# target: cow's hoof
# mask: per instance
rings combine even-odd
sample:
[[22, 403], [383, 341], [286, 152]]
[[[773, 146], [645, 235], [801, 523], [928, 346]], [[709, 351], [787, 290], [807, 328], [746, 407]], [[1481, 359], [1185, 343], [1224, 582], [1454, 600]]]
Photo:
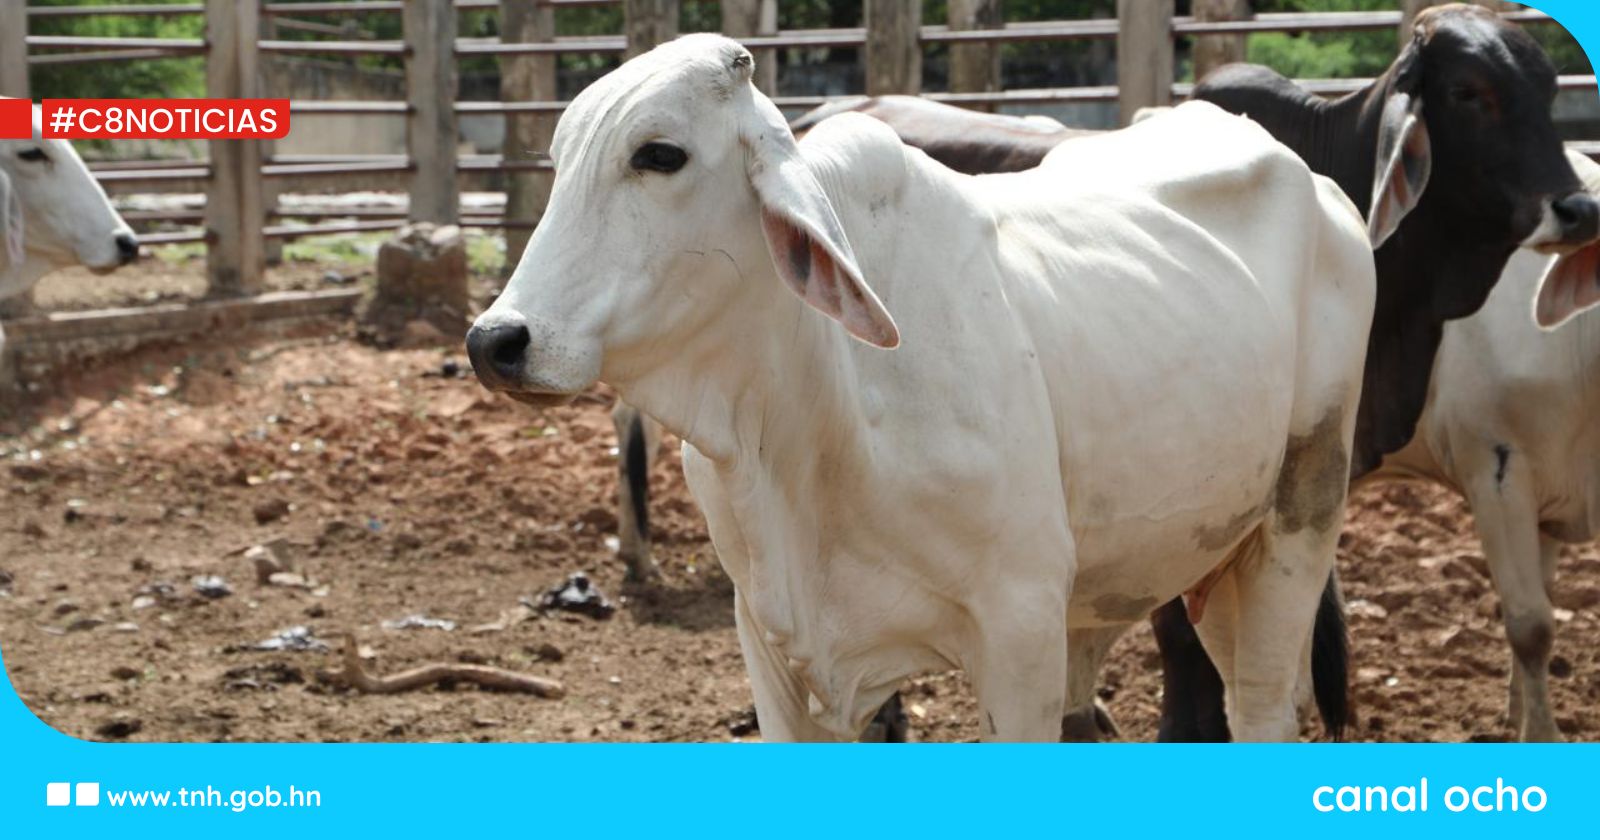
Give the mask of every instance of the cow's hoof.
[[641, 556], [629, 553], [619, 552], [618, 557], [626, 565], [625, 582], [632, 583], [646, 583], [655, 581], [660, 578], [660, 572], [648, 553]]
[[1099, 742], [1115, 740], [1120, 737], [1120, 732], [1109, 712], [1097, 699], [1091, 705], [1072, 711], [1063, 718], [1061, 737], [1062, 742]]

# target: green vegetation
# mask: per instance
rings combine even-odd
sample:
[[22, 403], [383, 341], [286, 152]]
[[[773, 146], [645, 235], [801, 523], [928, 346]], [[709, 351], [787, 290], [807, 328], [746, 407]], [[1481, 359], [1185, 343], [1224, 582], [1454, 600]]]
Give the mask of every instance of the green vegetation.
[[[1400, 45], [1395, 32], [1382, 30], [1367, 32], [1288, 33], [1264, 33], [1250, 36], [1247, 41], [1247, 59], [1252, 62], [1267, 65], [1292, 78], [1338, 78], [1374, 76], [1382, 72], [1392, 61]], [[1253, 7], [1257, 13], [1300, 12], [1341, 12], [1394, 10], [1398, 4], [1393, 0], [1254, 0]], [[1591, 73], [1589, 62], [1571, 35], [1558, 25], [1538, 25], [1527, 28], [1550, 54], [1561, 73]]]
[[[1367, 32], [1290, 33], [1265, 33], [1249, 36], [1246, 43], [1247, 59], [1252, 62], [1267, 65], [1292, 78], [1327, 78], [1370, 77], [1382, 73], [1394, 59], [1399, 45], [1397, 33], [1387, 30]], [[1259, 13], [1284, 12], [1339, 12], [1393, 10], [1397, 4], [1391, 0], [1256, 0], [1252, 7]]]
[[[204, 95], [204, 58], [199, 56], [112, 62], [35, 65], [30, 72], [30, 86], [33, 98], [112, 97], [195, 97]], [[35, 17], [30, 20], [30, 34], [87, 37], [204, 38], [204, 22], [200, 15], [178, 15], [173, 17], [145, 16]], [[27, 0], [32, 6], [88, 6], [111, 5], [125, 0]], [[170, 4], [187, 0], [144, 0], [150, 2]]]
[[468, 228], [464, 235], [466, 244], [469, 272], [479, 276], [498, 276], [502, 274], [506, 264], [506, 249], [505, 238], [495, 232]]
[[196, 261], [204, 259], [206, 249], [204, 243], [196, 242], [188, 242], [153, 246], [149, 247], [149, 252], [155, 259], [164, 264], [174, 265], [189, 261]]
[[393, 234], [388, 231], [364, 233], [310, 236], [284, 241], [283, 258], [285, 262], [296, 262], [326, 264], [371, 264], [375, 259], [379, 246]]

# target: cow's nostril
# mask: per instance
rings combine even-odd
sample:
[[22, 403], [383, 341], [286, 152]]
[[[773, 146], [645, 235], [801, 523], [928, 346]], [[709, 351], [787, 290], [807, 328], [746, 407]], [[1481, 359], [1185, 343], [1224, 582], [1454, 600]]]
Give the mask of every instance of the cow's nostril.
[[505, 324], [485, 328], [476, 326], [469, 331], [467, 338], [468, 354], [475, 371], [483, 382], [490, 386], [511, 384], [520, 379], [524, 361], [531, 339], [530, 334], [525, 324]]
[[495, 346], [493, 353], [493, 359], [496, 366], [502, 368], [507, 368], [520, 366], [524, 353], [529, 342], [529, 335], [527, 329], [520, 326], [514, 329], [514, 333]]
[[1600, 234], [1600, 204], [1586, 192], [1575, 192], [1552, 202], [1552, 210], [1561, 227], [1562, 241], [1569, 243], [1582, 243], [1593, 239]]
[[126, 264], [131, 262], [138, 258], [140, 249], [139, 243], [136, 237], [131, 234], [124, 233], [116, 236], [115, 241], [120, 262]]

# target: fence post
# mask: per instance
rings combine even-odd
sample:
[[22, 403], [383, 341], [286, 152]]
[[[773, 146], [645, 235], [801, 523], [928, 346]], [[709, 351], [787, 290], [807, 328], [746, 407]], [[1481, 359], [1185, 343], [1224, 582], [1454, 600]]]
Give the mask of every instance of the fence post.
[[[777, 33], [777, 0], [722, 0], [723, 33], [739, 41], [751, 36], [771, 36]], [[757, 88], [770, 96], [777, 94], [777, 51], [768, 48], [752, 50], [756, 68], [754, 82]]]
[[457, 120], [454, 105], [458, 90], [454, 48], [457, 30], [457, 15], [452, 2], [406, 2], [403, 14], [403, 35], [407, 50], [405, 65], [406, 88], [410, 104], [407, 126], [409, 155], [413, 169], [411, 182], [409, 220], [442, 224], [458, 223], [459, 195], [457, 176]]
[[[1208, 35], [1195, 38], [1193, 48], [1194, 78], [1197, 83], [1215, 69], [1226, 64], [1244, 61], [1246, 54], [1246, 37], [1242, 35]], [[1199, 21], [1233, 21], [1250, 19], [1252, 15], [1249, 0], [1194, 0], [1193, 7], [1194, 17]]]
[[867, 95], [916, 94], [921, 92], [922, 58], [920, 35], [922, 3], [902, 0], [865, 0], [864, 14], [866, 33], [865, 52], [865, 86]]
[[[501, 61], [501, 99], [506, 102], [553, 101], [558, 98], [556, 55], [545, 53], [502, 56]], [[522, 161], [538, 159], [547, 153], [553, 136], [555, 116], [546, 114], [506, 114], [502, 154], [505, 161]], [[508, 43], [549, 42], [555, 37], [554, 10], [547, 5], [518, 0], [500, 0], [501, 40]], [[539, 221], [546, 206], [551, 186], [550, 173], [543, 171], [510, 170], [506, 174], [507, 183], [505, 217], [507, 221]], [[506, 246], [505, 275], [515, 269], [533, 229], [507, 227], [504, 231]]]
[[[281, 191], [279, 180], [262, 178], [262, 190], [263, 224], [269, 224], [274, 220]], [[278, 238], [263, 238], [263, 266], [278, 266], [282, 263], [285, 240]], [[264, 15], [259, 22], [260, 40], [269, 41], [278, 39], [276, 17]], [[263, 163], [271, 160], [276, 153], [277, 142], [273, 140], [261, 140], [260, 153]], [[265, 66], [260, 66], [260, 93], [264, 96], [271, 96], [267, 80], [271, 75]], [[283, 96], [288, 96], [291, 91], [283, 91]], [[269, 54], [265, 61], [272, 60]]]
[[[208, 143], [212, 170], [205, 207], [208, 290], [210, 296], [234, 296], [254, 294], [260, 291], [264, 258], [263, 235], [264, 222], [260, 140], [213, 140]], [[261, 93], [258, 61], [259, 3], [254, 0], [206, 0], [206, 36], [208, 45], [206, 75], [207, 96], [213, 98], [255, 98]]]
[[1174, 13], [1174, 0], [1118, 0], [1117, 73], [1121, 125], [1128, 125], [1139, 108], [1170, 105], [1172, 84], [1174, 80], [1171, 24]]
[[630, 59], [664, 42], [675, 39], [679, 33], [680, 0], [623, 0], [624, 24], [627, 47], [625, 57]]
[[[952, 43], [950, 47], [949, 89], [953, 92], [993, 92], [1001, 90], [1000, 44], [994, 43]], [[1004, 27], [1001, 0], [948, 0], [948, 25], [950, 30], [999, 29]], [[981, 106], [979, 110], [993, 110], [993, 106]]]
[[30, 98], [26, 38], [28, 29], [26, 4], [22, 2], [0, 2], [0, 95], [19, 98]]

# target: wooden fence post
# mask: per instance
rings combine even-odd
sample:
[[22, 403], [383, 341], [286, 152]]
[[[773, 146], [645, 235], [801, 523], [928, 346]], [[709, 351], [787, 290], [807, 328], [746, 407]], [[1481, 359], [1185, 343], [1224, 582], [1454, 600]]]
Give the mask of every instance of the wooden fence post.
[[[723, 33], [737, 40], [753, 36], [771, 36], [777, 33], [777, 0], [722, 0]], [[770, 96], [777, 94], [777, 51], [769, 48], [751, 50], [755, 60], [754, 82], [757, 88]]]
[[[553, 101], [558, 98], [556, 55], [549, 53], [502, 56], [501, 61], [501, 99], [506, 102]], [[524, 161], [538, 159], [547, 154], [552, 139], [556, 117], [548, 114], [506, 114], [502, 154], [505, 161]], [[500, 0], [501, 40], [508, 43], [549, 42], [555, 37], [554, 10], [547, 5], [518, 0]], [[505, 217], [508, 221], [539, 221], [546, 207], [552, 182], [548, 171], [511, 170], [506, 173], [507, 191]], [[508, 276], [518, 263], [533, 229], [507, 227], [504, 232], [506, 244], [506, 261], [503, 271]]]
[[679, 32], [680, 0], [623, 0], [624, 24], [627, 47], [625, 57], [630, 59], [647, 51], [657, 45], [676, 38]]
[[[264, 222], [260, 140], [213, 140], [208, 142], [212, 169], [205, 206], [208, 294], [215, 297], [257, 294], [261, 289], [264, 256], [263, 235]], [[206, 0], [206, 37], [208, 45], [206, 75], [207, 96], [213, 98], [254, 98], [260, 96], [260, 77], [258, 61], [259, 4], [253, 0]]]
[[1171, 34], [1171, 24], [1174, 13], [1174, 0], [1118, 0], [1117, 73], [1121, 125], [1128, 125], [1139, 108], [1168, 105], [1171, 101], [1171, 87], [1174, 81], [1173, 58], [1174, 50]]
[[[274, 220], [281, 191], [281, 180], [262, 178], [262, 203], [265, 223], [269, 224]], [[281, 265], [285, 241], [281, 238], [263, 238], [263, 264], [268, 267]], [[268, 41], [279, 39], [275, 16], [263, 16], [259, 23], [261, 40]], [[263, 139], [260, 143], [260, 153], [263, 162], [271, 160], [276, 153], [277, 141]], [[260, 94], [267, 97], [272, 94], [266, 81], [270, 75], [264, 66], [260, 68], [261, 78]], [[282, 96], [288, 96], [291, 91], [283, 91]], [[271, 61], [270, 55], [266, 60]]]
[[916, 94], [921, 92], [922, 58], [920, 35], [922, 3], [903, 0], [865, 0], [864, 13], [866, 33], [865, 52], [865, 86], [867, 95]]
[[19, 0], [12, 2], [0, 2], [0, 95], [19, 98], [30, 98], [26, 38], [28, 29], [26, 3]]
[[[1194, 38], [1193, 50], [1194, 78], [1197, 83], [1215, 69], [1226, 64], [1244, 61], [1246, 56], [1246, 35], [1206, 35]], [[1199, 21], [1227, 21], [1246, 20], [1252, 17], [1249, 0], [1193, 0], [1193, 16]]]
[[414, 170], [411, 181], [409, 220], [442, 224], [458, 223], [459, 193], [457, 178], [457, 120], [454, 105], [458, 90], [454, 48], [457, 30], [457, 13], [452, 2], [408, 2], [404, 4], [403, 27], [406, 47], [405, 76], [410, 108], [407, 124], [409, 155]]
[[[993, 92], [1001, 90], [1000, 44], [990, 43], [954, 44], [950, 46], [949, 90], [953, 92]], [[1001, 0], [948, 0], [948, 25], [950, 30], [998, 29], [1005, 27]], [[978, 110], [993, 110], [993, 106], [982, 106]]]

